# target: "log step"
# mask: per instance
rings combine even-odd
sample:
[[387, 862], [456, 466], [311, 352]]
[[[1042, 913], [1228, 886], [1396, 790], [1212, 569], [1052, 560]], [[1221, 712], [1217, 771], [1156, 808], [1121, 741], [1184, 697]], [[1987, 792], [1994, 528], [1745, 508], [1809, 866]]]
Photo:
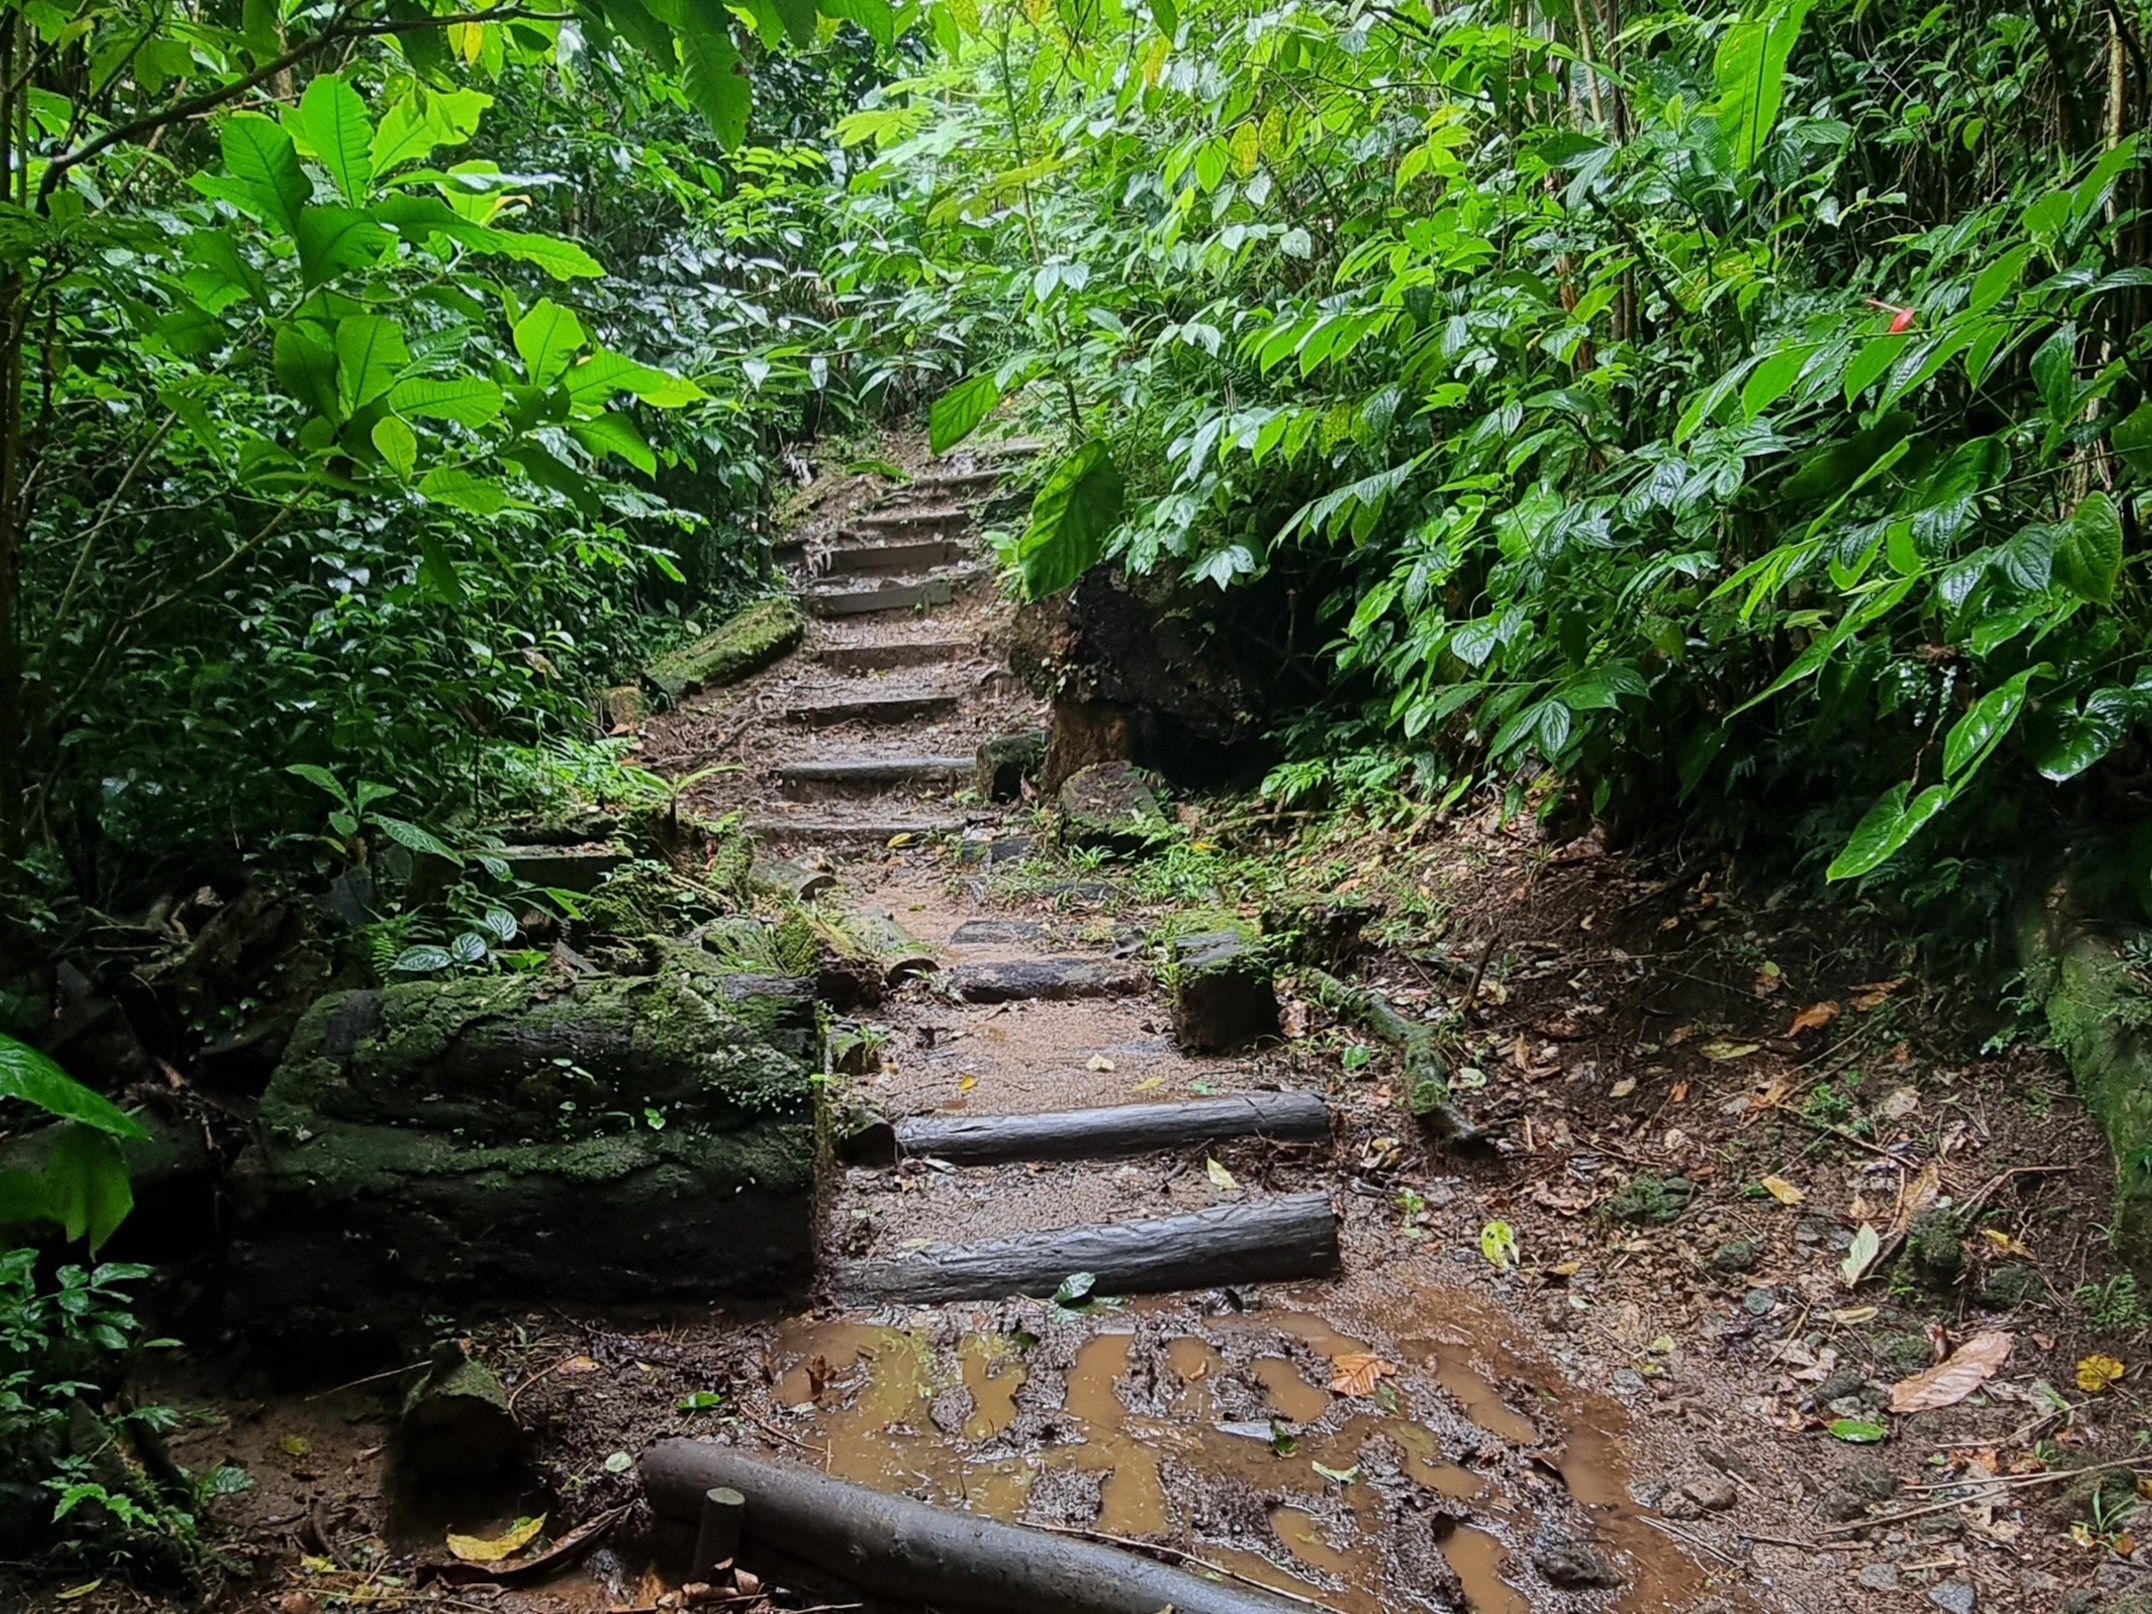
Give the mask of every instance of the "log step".
[[895, 724], [954, 715], [961, 701], [956, 694], [932, 692], [895, 693], [831, 697], [798, 703], [786, 709], [786, 721], [805, 726], [824, 727], [850, 723], [873, 724]]
[[972, 582], [973, 574], [901, 580], [891, 579], [867, 586], [813, 589], [806, 592], [802, 601], [810, 615], [825, 618], [908, 610], [951, 604], [959, 587]]
[[854, 525], [862, 533], [882, 539], [897, 536], [920, 537], [961, 532], [970, 525], [971, 513], [966, 506], [926, 506], [883, 509], [868, 512], [855, 518]]
[[966, 1003], [1060, 1000], [1127, 995], [1143, 991], [1149, 984], [1145, 971], [1124, 961], [1071, 957], [960, 965], [943, 976], [952, 994]]
[[1331, 1133], [1328, 1105], [1317, 1095], [1303, 1093], [1261, 1092], [1193, 1101], [1138, 1104], [1028, 1114], [923, 1116], [896, 1122], [893, 1138], [896, 1153], [917, 1158], [931, 1158], [957, 1165], [1105, 1159], [1203, 1145], [1227, 1139], [1257, 1137], [1288, 1143], [1328, 1143]]
[[776, 817], [748, 821], [745, 829], [760, 844], [799, 843], [823, 845], [882, 846], [899, 837], [921, 840], [937, 835], [959, 835], [966, 825], [961, 818], [916, 816], [855, 819], [793, 818]]
[[998, 1299], [1014, 1294], [1050, 1297], [1071, 1274], [1092, 1273], [1099, 1296], [1121, 1296], [1332, 1276], [1339, 1266], [1338, 1222], [1328, 1194], [1313, 1192], [1221, 1206], [1186, 1214], [1134, 1222], [1077, 1226], [959, 1245], [941, 1245], [894, 1258], [844, 1264], [837, 1274], [837, 1291], [847, 1304], [933, 1303]]
[[822, 665], [836, 671], [858, 674], [897, 670], [964, 660], [976, 655], [979, 647], [974, 643], [958, 640], [917, 640], [853, 645], [822, 646], [815, 653], [815, 659]]
[[1002, 472], [987, 469], [964, 472], [931, 472], [915, 478], [891, 494], [892, 499], [911, 497], [925, 499], [967, 498], [991, 494], [1004, 479]]
[[816, 569], [819, 576], [846, 577], [928, 570], [935, 567], [951, 564], [964, 558], [965, 546], [957, 539], [946, 537], [910, 537], [879, 541], [867, 541], [840, 545], [821, 556]]
[[904, 756], [845, 758], [827, 761], [780, 764], [773, 773], [785, 795], [795, 799], [910, 786], [943, 786], [970, 776], [975, 766], [972, 757], [916, 755]]

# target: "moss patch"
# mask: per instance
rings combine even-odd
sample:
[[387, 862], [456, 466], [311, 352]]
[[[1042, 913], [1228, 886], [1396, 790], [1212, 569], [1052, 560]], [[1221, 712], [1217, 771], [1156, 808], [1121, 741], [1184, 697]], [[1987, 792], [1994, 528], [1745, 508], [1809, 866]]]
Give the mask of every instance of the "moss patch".
[[658, 658], [645, 672], [646, 680], [673, 702], [699, 690], [736, 681], [770, 664], [797, 644], [804, 630], [805, 618], [798, 604], [789, 596], [771, 596], [748, 607], [711, 632]]

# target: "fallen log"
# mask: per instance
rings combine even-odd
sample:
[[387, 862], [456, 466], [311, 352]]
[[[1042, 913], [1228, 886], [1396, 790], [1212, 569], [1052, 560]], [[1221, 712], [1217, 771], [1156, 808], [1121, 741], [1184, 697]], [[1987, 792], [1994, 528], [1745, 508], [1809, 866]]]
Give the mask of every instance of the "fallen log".
[[1235, 1284], [1299, 1280], [1332, 1275], [1339, 1262], [1337, 1219], [1327, 1193], [1310, 1192], [1135, 1222], [1075, 1226], [961, 1245], [932, 1246], [900, 1257], [847, 1264], [838, 1271], [838, 1291], [850, 1304], [921, 1303], [1000, 1298], [1013, 1294], [1050, 1296], [1074, 1273], [1092, 1274], [1099, 1295], [1158, 1293]]
[[1159, 1614], [1292, 1614], [1308, 1605], [1176, 1569], [1123, 1550], [956, 1513], [710, 1442], [677, 1438], [658, 1442], [640, 1462], [640, 1480], [657, 1515], [689, 1524], [699, 1519], [705, 1494], [725, 1486], [745, 1494], [745, 1540], [823, 1568], [877, 1595], [986, 1614]]
[[1397, 1048], [1402, 1058], [1408, 1104], [1412, 1113], [1437, 1136], [1464, 1142], [1481, 1136], [1480, 1131], [1454, 1104], [1445, 1065], [1437, 1049], [1432, 1027], [1405, 1019], [1381, 992], [1349, 984], [1322, 970], [1306, 970], [1301, 977], [1319, 1005]]
[[892, 1163], [899, 1155], [968, 1165], [1013, 1161], [1102, 1159], [1193, 1146], [1224, 1139], [1253, 1136], [1294, 1143], [1328, 1142], [1331, 1132], [1326, 1102], [1314, 1094], [1259, 1092], [1192, 1101], [1138, 1104], [1027, 1114], [984, 1116], [925, 1116], [899, 1121], [880, 1141], [893, 1146], [880, 1163]]

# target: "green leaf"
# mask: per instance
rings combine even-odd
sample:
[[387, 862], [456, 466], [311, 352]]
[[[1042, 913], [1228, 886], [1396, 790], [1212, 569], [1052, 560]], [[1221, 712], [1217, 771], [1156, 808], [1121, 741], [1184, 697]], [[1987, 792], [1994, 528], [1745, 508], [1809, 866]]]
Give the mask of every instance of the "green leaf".
[[851, 22], [859, 26], [880, 46], [887, 48], [895, 42], [895, 10], [886, 0], [815, 0], [822, 14], [840, 22]]
[[424, 158], [440, 146], [463, 144], [476, 132], [483, 111], [493, 102], [491, 97], [475, 90], [409, 92], [391, 105], [374, 134], [369, 150], [369, 165], [374, 176], [384, 176], [403, 164]]
[[817, 31], [817, 0], [772, 0], [772, 4], [782, 23], [785, 34], [795, 46], [805, 47], [814, 44]]
[[2107, 493], [2095, 491], [2085, 498], [2059, 533], [2052, 560], [2052, 579], [2086, 602], [2102, 605], [2111, 604], [2122, 566], [2124, 539], [2119, 514]]
[[528, 377], [534, 386], [547, 387], [563, 376], [587, 339], [577, 316], [547, 298], [539, 301], [515, 325], [513, 335], [516, 350], [523, 360]]
[[391, 233], [365, 214], [339, 206], [308, 206], [300, 212], [295, 230], [304, 284], [312, 290], [342, 274], [377, 262], [383, 250], [395, 241]]
[[626, 414], [610, 412], [594, 420], [573, 422], [570, 429], [579, 441], [595, 455], [613, 454], [623, 459], [647, 476], [655, 476], [657, 468], [656, 457], [634, 420]]
[[389, 393], [390, 408], [407, 417], [446, 419], [471, 428], [483, 427], [501, 416], [506, 398], [497, 383], [475, 376], [448, 378], [412, 378], [398, 382]]
[[2142, 478], [2152, 478], [2152, 403], [2142, 403], [2111, 430], [2111, 442], [2114, 450], [2133, 473]]
[[419, 945], [406, 948], [390, 966], [391, 972], [423, 974], [435, 973], [452, 968], [456, 962], [448, 950], [432, 945]]
[[682, 86], [691, 104], [701, 113], [725, 148], [736, 148], [744, 142], [748, 123], [751, 97], [743, 63], [731, 37], [730, 12], [717, 0], [685, 0], [686, 25], [680, 31]]
[[992, 372], [982, 372], [959, 382], [936, 399], [930, 410], [929, 434], [931, 451], [941, 455], [968, 438], [1001, 400], [1000, 388]]
[[99, 1249], [131, 1212], [133, 1201], [126, 1161], [113, 1137], [91, 1127], [72, 1123], [65, 1127], [46, 1162], [45, 1175], [52, 1214], [69, 1240], [86, 1238], [92, 1253]]
[[603, 265], [585, 249], [572, 241], [540, 233], [490, 228], [483, 230], [482, 247], [534, 265], [556, 280], [602, 277], [606, 272]]
[[1787, 62], [1809, 9], [1809, 0], [1791, 0], [1786, 4], [1770, 8], [1763, 16], [1734, 23], [1720, 44], [1714, 71], [1719, 93], [1718, 121], [1738, 169], [1752, 169], [1780, 114]]
[[438, 534], [429, 532], [420, 534], [419, 543], [421, 558], [418, 574], [419, 585], [431, 596], [449, 605], [461, 605], [468, 597], [454, 560]]
[[2077, 776], [2114, 749], [2128, 733], [2134, 713], [2130, 690], [2120, 687], [2099, 689], [2087, 696], [2081, 709], [2062, 722], [2051, 742], [2034, 756], [2035, 767], [2043, 777], [2060, 784]]
[[507, 508], [510, 501], [506, 493], [497, 483], [480, 477], [461, 467], [440, 467], [427, 473], [419, 485], [419, 492], [432, 501], [482, 515], [494, 515]]
[[452, 848], [431, 832], [422, 827], [401, 819], [379, 816], [374, 822], [393, 841], [411, 851], [434, 856], [459, 864], [463, 861]]
[[2059, 424], [2075, 417], [2078, 398], [2075, 371], [2079, 334], [2075, 324], [2065, 324], [2042, 343], [2030, 360], [2030, 374], [2051, 419]]
[[299, 213], [312, 196], [312, 187], [303, 170], [291, 135], [276, 122], [256, 114], [242, 113], [227, 118], [220, 131], [220, 146], [227, 171], [239, 182], [258, 217], [279, 227], [287, 236], [296, 232]]
[[307, 86], [293, 117], [297, 132], [328, 172], [346, 201], [356, 206], [364, 201], [371, 188], [374, 172], [371, 150], [374, 130], [365, 106], [357, 91], [339, 74], [319, 74]]
[[1867, 874], [1890, 859], [1948, 804], [1952, 792], [1943, 785], [1933, 785], [1911, 800], [1911, 782], [1901, 782], [1889, 791], [1870, 809], [1826, 872], [1827, 880], [1835, 881]]
[[1873, 1421], [1856, 1418], [1840, 1418], [1832, 1421], [1826, 1426], [1828, 1432], [1841, 1441], [1864, 1444], [1879, 1443], [1887, 1439], [1888, 1431], [1886, 1427]]
[[2029, 680], [2052, 672], [2051, 666], [2045, 662], [2020, 672], [1980, 697], [1955, 723], [1945, 741], [1944, 775], [1954, 790], [1991, 755], [2015, 725], [2027, 705]]
[[1053, 1304], [1066, 1308], [1082, 1305], [1090, 1299], [1098, 1281], [1091, 1272], [1077, 1272], [1066, 1276], [1052, 1296]]
[[1037, 601], [1069, 587], [1102, 557], [1105, 540], [1120, 520], [1124, 486], [1105, 441], [1092, 438], [1057, 466], [1035, 497], [1029, 527], [1017, 544], [1016, 558], [1026, 596]]
[[1801, 345], [1768, 354], [1750, 374], [1741, 391], [1741, 402], [1744, 415], [1751, 419], [1761, 414], [1789, 390], [1816, 349], [1813, 345]]
[[381, 315], [361, 314], [344, 317], [337, 325], [335, 335], [339, 402], [346, 417], [387, 394], [410, 359], [402, 333], [395, 322]]
[[565, 383], [571, 402], [580, 410], [598, 410], [621, 392], [628, 392], [643, 402], [659, 408], [678, 408], [708, 397], [694, 382], [601, 348], [569, 370]]
[[311, 327], [291, 323], [277, 329], [272, 346], [273, 367], [280, 385], [290, 395], [324, 418], [339, 422], [345, 415], [340, 405], [337, 381], [337, 357], [334, 350], [316, 338]]
[[393, 413], [382, 417], [372, 428], [371, 441], [400, 479], [408, 480], [416, 469], [418, 442], [415, 434], [407, 423]]
[[0, 1097], [17, 1100], [56, 1118], [80, 1123], [118, 1138], [142, 1140], [150, 1135], [142, 1126], [101, 1095], [68, 1075], [58, 1063], [41, 1051], [5, 1033], [0, 1033]]

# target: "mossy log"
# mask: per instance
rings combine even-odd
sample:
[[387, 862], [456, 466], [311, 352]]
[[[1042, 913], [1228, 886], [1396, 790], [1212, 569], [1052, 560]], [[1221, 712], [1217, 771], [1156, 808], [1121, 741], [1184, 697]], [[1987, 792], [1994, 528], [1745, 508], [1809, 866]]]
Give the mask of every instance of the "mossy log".
[[1291, 1614], [1310, 1605], [1174, 1568], [1118, 1548], [991, 1521], [880, 1492], [803, 1467], [706, 1441], [677, 1438], [659, 1442], [641, 1460], [640, 1477], [652, 1508], [662, 1518], [696, 1525], [710, 1491], [723, 1488], [744, 1496], [744, 1539], [750, 1545], [837, 1573], [872, 1595], [981, 1614], [1160, 1614]]
[[643, 1300], [793, 1292], [811, 1277], [820, 1038], [810, 984], [782, 977], [727, 975], [694, 948], [664, 949], [657, 974], [560, 982], [528, 977], [478, 977], [329, 995], [309, 1012], [262, 1100], [259, 1139], [234, 1176], [238, 1223], [230, 1287], [236, 1310], [260, 1326], [300, 1332], [388, 1326], [424, 1312], [493, 1299]]
[[1440, 1136], [1464, 1140], [1478, 1135], [1478, 1129], [1454, 1106], [1444, 1063], [1436, 1048], [1432, 1029], [1401, 1016], [1380, 991], [1351, 985], [1321, 970], [1306, 970], [1301, 977], [1318, 1003], [1334, 1014], [1398, 1049], [1402, 1059], [1409, 1110], [1430, 1130]]
[[756, 601], [705, 636], [658, 657], [646, 671], [644, 678], [672, 702], [701, 690], [737, 681], [766, 666], [793, 648], [804, 633], [805, 618], [797, 602], [787, 594]]

